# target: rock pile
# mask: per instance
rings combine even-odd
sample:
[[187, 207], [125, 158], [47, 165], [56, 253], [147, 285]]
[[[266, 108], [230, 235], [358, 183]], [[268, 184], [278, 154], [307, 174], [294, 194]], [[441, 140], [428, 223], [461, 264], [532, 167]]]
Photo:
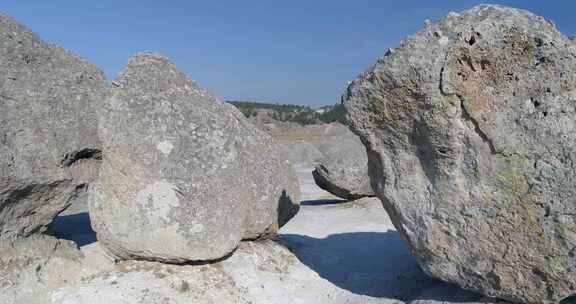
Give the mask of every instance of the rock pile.
[[352, 83], [343, 97], [354, 129], [366, 142], [375, 190], [395, 224], [428, 274], [487, 295], [518, 302], [539, 303], [555, 302], [576, 292], [576, 202], [576, 113], [574, 105], [576, 98], [576, 49], [571, 41], [555, 29], [551, 23], [526, 11], [491, 5], [482, 5], [460, 14], [453, 13], [406, 39]]
[[[229, 301], [268, 301], [271, 297], [288, 303], [296, 289], [309, 286], [313, 293], [294, 298], [300, 301], [334, 302], [333, 293], [343, 302], [359, 301], [358, 297], [336, 287], [296, 261], [291, 252], [270, 241], [239, 245], [241, 240], [261, 238], [274, 233], [298, 211], [299, 190], [293, 170], [272, 138], [249, 123], [239, 111], [199, 87], [164, 57], [150, 52], [135, 55], [109, 89], [100, 70], [67, 51], [46, 43], [7, 16], [0, 15], [0, 191], [0, 303], [32, 303], [116, 300], [120, 289], [134, 302], [190, 301], [190, 287], [208, 303], [228, 297]], [[366, 145], [368, 168], [357, 138], [337, 146], [319, 144], [313, 148], [328, 158], [314, 171], [317, 182], [336, 194], [349, 199], [371, 194], [371, 185], [426, 274], [488, 296], [522, 303], [553, 303], [576, 293], [576, 100], [576, 45], [545, 20], [526, 11], [484, 4], [460, 14], [453, 13], [403, 41], [351, 84], [343, 97], [353, 129]], [[142, 259], [154, 262], [129, 261], [98, 267], [103, 255], [88, 263], [72, 243], [42, 234], [57, 215], [88, 190], [92, 223], [98, 237], [97, 249], [120, 259]], [[201, 267], [157, 264], [220, 260], [239, 247], [237, 256]], [[299, 280], [299, 285], [279, 291], [286, 278]], [[348, 275], [338, 282], [349, 282]]]
[[15, 248], [27, 248], [46, 243], [46, 254], [67, 244], [48, 238], [44, 235], [33, 235], [43, 232], [58, 214], [89, 190], [93, 223], [101, 244], [112, 254], [123, 259], [143, 259], [177, 262], [218, 259], [231, 252], [242, 239], [254, 239], [274, 233], [298, 211], [299, 190], [295, 174], [288, 162], [282, 159], [272, 138], [254, 127], [233, 107], [218, 100], [176, 69], [167, 59], [155, 54], [139, 54], [133, 58], [111, 88], [106, 87], [103, 75], [97, 68], [64, 49], [46, 43], [29, 30], [7, 16], [0, 14], [0, 70], [3, 76], [0, 82], [0, 249], [12, 254]]

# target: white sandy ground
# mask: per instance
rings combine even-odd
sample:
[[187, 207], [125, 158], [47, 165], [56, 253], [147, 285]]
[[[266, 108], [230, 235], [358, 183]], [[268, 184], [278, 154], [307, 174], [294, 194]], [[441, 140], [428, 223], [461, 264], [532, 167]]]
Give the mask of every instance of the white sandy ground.
[[351, 202], [346, 202], [317, 187], [314, 182], [311, 173], [313, 168], [296, 166], [303, 196], [303, 201], [299, 214], [280, 230], [281, 239], [296, 255], [300, 261], [315, 271], [322, 277], [339, 287], [355, 294], [369, 296], [378, 303], [406, 302], [411, 303], [473, 303], [489, 301], [481, 296], [460, 289], [452, 285], [440, 282], [429, 277], [422, 272], [406, 246], [401, 239], [381, 204], [378, 198], [366, 198]]
[[301, 196], [301, 200], [305, 202], [307, 201], [324, 200], [343, 200], [318, 187], [315, 183], [312, 176], [312, 172], [314, 168], [306, 165], [297, 165], [293, 167], [295, 167], [296, 173], [300, 183]]
[[279, 239], [257, 242], [245, 242], [228, 258], [220, 262], [206, 265], [167, 265], [158, 263], [129, 261], [115, 264], [104, 254], [88, 225], [89, 218], [82, 208], [59, 218], [56, 229], [62, 237], [78, 241], [85, 256], [79, 269], [55, 269], [63, 273], [74, 272], [78, 278], [56, 286], [12, 294], [0, 299], [1, 303], [117, 304], [125, 304], [233, 303], [272, 304], [336, 303], [468, 303], [477, 302], [481, 297], [429, 278], [422, 272], [394, 229], [378, 199], [365, 199], [353, 202], [344, 202], [316, 187], [310, 173], [312, 168], [299, 166], [297, 170], [303, 194], [303, 203], [297, 216], [281, 229]]

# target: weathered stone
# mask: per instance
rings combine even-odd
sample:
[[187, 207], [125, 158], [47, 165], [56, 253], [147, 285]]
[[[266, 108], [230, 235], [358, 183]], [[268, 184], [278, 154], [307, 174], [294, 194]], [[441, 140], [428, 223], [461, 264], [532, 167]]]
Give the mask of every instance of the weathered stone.
[[576, 292], [576, 260], [573, 256], [576, 245], [576, 117], [574, 105], [576, 98], [576, 49], [573, 43], [544, 19], [528, 12], [499, 6], [482, 5], [460, 14], [453, 13], [404, 40], [394, 51], [390, 52], [350, 85], [343, 97], [354, 129], [363, 139], [368, 151], [370, 172], [375, 190], [395, 224], [427, 273], [470, 290], [512, 301], [534, 303], [556, 302]]
[[334, 147], [325, 151], [324, 156], [316, 166], [312, 174], [317, 185], [321, 188], [335, 195], [345, 199], [352, 200], [375, 195], [371, 187], [368, 172], [366, 151], [358, 137], [346, 129], [346, 132], [339, 136], [332, 139]]
[[295, 174], [288, 161], [280, 158], [272, 138], [249, 123], [236, 108], [221, 101], [201, 88], [166, 59], [158, 54], [142, 53], [133, 57], [118, 78], [114, 81], [111, 96], [107, 99], [99, 129], [104, 149], [102, 166], [99, 179], [89, 196], [92, 224], [99, 241], [112, 254], [123, 259], [143, 259], [176, 262], [219, 259], [238, 246], [240, 240], [257, 238], [265, 234], [273, 233], [292, 216], [298, 207], [299, 191]]
[[6, 239], [0, 240], [0, 304], [27, 303], [47, 303], [47, 294], [54, 288], [79, 279], [82, 275], [86, 275], [88, 271], [85, 266], [80, 263], [82, 256], [80, 252], [72, 241], [58, 240], [50, 236], [39, 234], [35, 234], [26, 238]]
[[95, 67], [68, 51], [44, 42], [35, 34], [6, 15], [0, 14], [0, 117], [0, 238], [11, 238], [43, 231], [56, 215], [66, 208], [75, 197], [97, 173], [100, 144], [97, 135], [97, 120], [94, 108], [103, 98], [106, 88], [103, 74]]

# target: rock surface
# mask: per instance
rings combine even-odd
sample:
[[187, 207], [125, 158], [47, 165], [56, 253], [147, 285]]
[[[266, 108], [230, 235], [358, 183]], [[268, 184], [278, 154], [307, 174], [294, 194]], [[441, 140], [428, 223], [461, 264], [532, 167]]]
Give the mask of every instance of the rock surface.
[[372, 189], [368, 172], [366, 151], [358, 137], [349, 131], [334, 139], [334, 148], [330, 149], [325, 152], [323, 157], [316, 166], [312, 174], [317, 185], [321, 188], [335, 195], [345, 199], [352, 200], [375, 195]]
[[272, 138], [249, 123], [236, 108], [221, 101], [201, 88], [166, 59], [158, 54], [143, 53], [134, 56], [113, 84], [111, 95], [107, 100], [99, 130], [104, 150], [102, 165], [99, 178], [90, 195], [90, 216], [99, 241], [112, 254], [122, 259], [144, 259], [171, 262], [202, 261], [222, 258], [237, 247], [241, 239], [251, 239], [276, 232], [298, 209], [299, 191], [296, 176], [288, 161], [281, 159]]
[[0, 236], [4, 239], [30, 235], [44, 230], [57, 214], [64, 210], [97, 174], [100, 144], [97, 135], [97, 120], [94, 108], [102, 102], [106, 88], [103, 74], [95, 67], [68, 51], [44, 42], [35, 34], [9, 17], [0, 13], [0, 70], [2, 75], [0, 82]]
[[556, 302], [576, 292], [576, 261], [573, 257], [576, 244], [576, 164], [576, 115], [574, 107], [576, 95], [576, 49], [572, 42], [544, 19], [525, 11], [498, 6], [482, 5], [460, 14], [453, 13], [406, 39], [352, 83], [343, 96], [353, 127], [367, 145], [370, 171], [376, 191], [393, 221], [426, 272], [435, 277], [487, 295], [524, 303]]
[[56, 288], [77, 280], [90, 274], [86, 267], [81, 262], [82, 256], [72, 241], [58, 240], [48, 235], [37, 234], [24, 238], [20, 238], [13, 240], [0, 240], [0, 304], [27, 303], [33, 304], [50, 303], [47, 295]]

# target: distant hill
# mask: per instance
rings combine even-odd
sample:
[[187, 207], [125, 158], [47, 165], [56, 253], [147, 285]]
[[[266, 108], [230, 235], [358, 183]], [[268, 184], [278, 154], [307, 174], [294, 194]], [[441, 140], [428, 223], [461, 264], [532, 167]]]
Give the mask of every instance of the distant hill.
[[306, 106], [283, 104], [276, 104], [247, 101], [226, 101], [235, 106], [248, 118], [255, 117], [261, 115], [265, 115], [277, 121], [296, 123], [302, 125], [320, 124], [325, 123], [339, 122], [345, 124], [346, 122], [344, 106], [340, 103], [330, 106], [324, 106], [316, 109]]

